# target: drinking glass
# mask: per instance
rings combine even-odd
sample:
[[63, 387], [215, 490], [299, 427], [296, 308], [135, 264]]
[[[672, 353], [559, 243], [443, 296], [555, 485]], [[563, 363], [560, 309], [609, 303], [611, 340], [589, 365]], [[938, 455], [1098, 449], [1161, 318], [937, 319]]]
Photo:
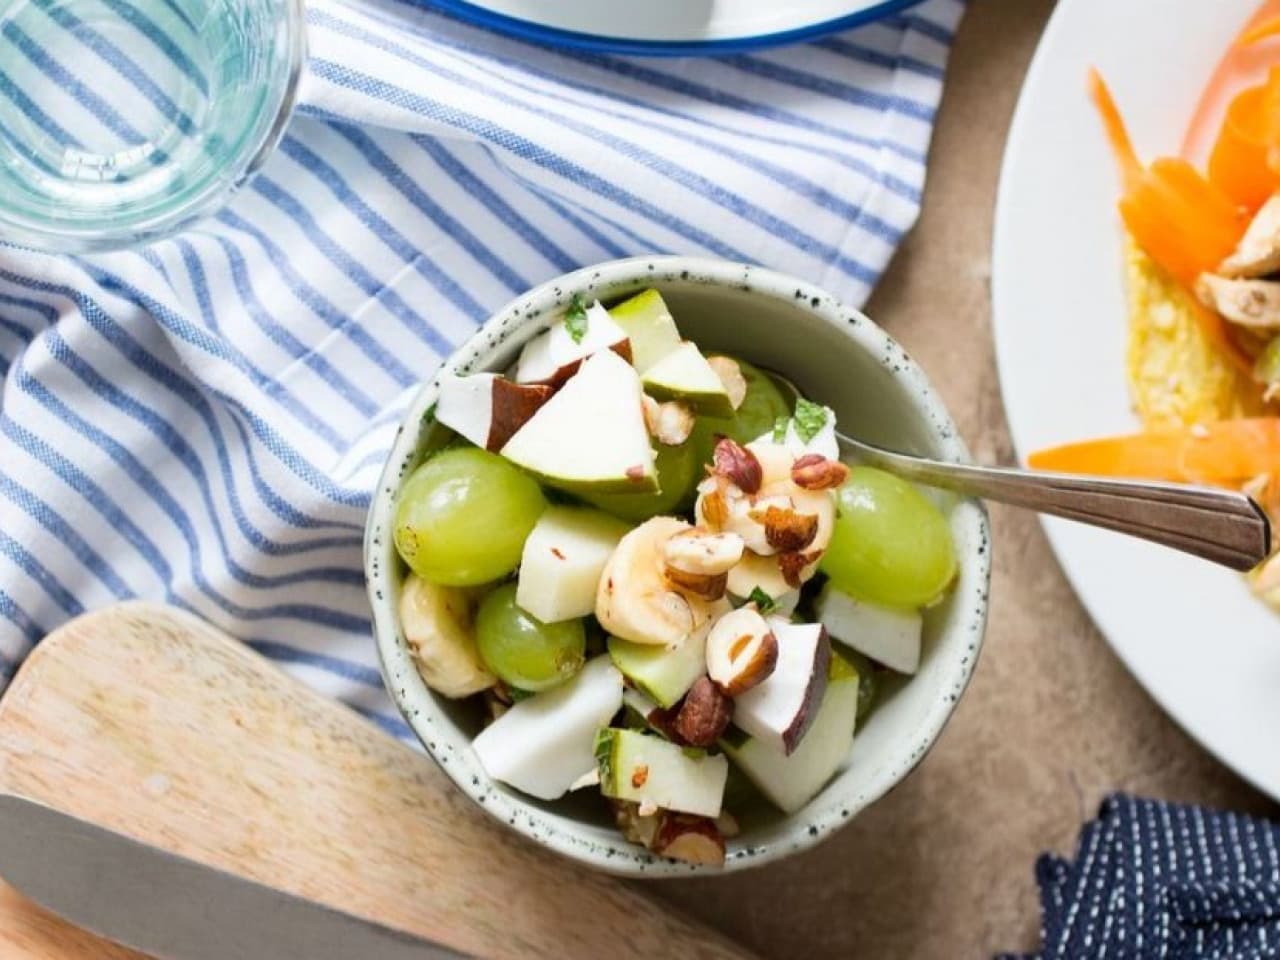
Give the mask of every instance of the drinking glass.
[[277, 142], [289, 118], [306, 53], [302, 0], [0, 0], [0, 240], [58, 252], [89, 252], [143, 243], [171, 234], [221, 205], [261, 164]]

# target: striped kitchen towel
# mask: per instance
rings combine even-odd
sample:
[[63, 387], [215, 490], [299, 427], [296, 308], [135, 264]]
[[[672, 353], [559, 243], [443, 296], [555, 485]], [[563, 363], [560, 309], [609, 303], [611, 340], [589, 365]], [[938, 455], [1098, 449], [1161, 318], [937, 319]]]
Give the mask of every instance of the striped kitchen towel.
[[[497, 306], [547, 278], [592, 262], [647, 252], [697, 253], [763, 263], [825, 285], [853, 305], [863, 301], [918, 213], [930, 135], [961, 0], [931, 0], [875, 24], [799, 47], [714, 59], [651, 60], [550, 50], [503, 38], [394, 0], [354, 7], [314, 0], [308, 11], [311, 58], [299, 114], [260, 176], [221, 213], [175, 239], [131, 252], [71, 259], [0, 246], [0, 668], [6, 679], [40, 636], [84, 610], [135, 596], [167, 601], [207, 618], [316, 686], [404, 735], [381, 688], [361, 570], [361, 534], [372, 485], [409, 394]], [[25, 51], [48, 84], [62, 84], [67, 123], [100, 123], [91, 109], [75, 115], [79, 71], [110, 68], [87, 41], [83, 61], [56, 65]], [[138, 68], [120, 76], [135, 83], [164, 50], [137, 36]]]
[[1036, 865], [1042, 911], [1042, 951], [1027, 960], [1269, 960], [1280, 957], [1280, 825], [1245, 815], [1117, 795], [1104, 800], [1098, 817], [1083, 828], [1073, 862], [1045, 854]]

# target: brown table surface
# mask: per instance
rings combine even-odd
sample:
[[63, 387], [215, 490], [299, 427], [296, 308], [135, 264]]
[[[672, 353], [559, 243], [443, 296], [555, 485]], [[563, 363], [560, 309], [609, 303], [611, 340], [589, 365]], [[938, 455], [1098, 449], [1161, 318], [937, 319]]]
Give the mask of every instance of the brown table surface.
[[[907, 781], [820, 848], [772, 868], [719, 880], [683, 881], [655, 889], [769, 957], [968, 958], [1037, 945], [1038, 911], [1031, 867], [1042, 850], [1071, 851], [1080, 823], [1094, 814], [1102, 797], [1113, 790], [1275, 814], [1280, 810], [1219, 764], [1165, 716], [1116, 659], [1068, 586], [1033, 515], [994, 507], [994, 579], [987, 641], [973, 683], [936, 748]], [[1029, 59], [1052, 8], [1051, 0], [972, 0], [956, 41], [932, 151], [923, 215], [867, 309], [929, 370], [979, 460], [1012, 462], [1014, 456], [1003, 413], [992, 349], [989, 291], [991, 211], [1008, 124]]]

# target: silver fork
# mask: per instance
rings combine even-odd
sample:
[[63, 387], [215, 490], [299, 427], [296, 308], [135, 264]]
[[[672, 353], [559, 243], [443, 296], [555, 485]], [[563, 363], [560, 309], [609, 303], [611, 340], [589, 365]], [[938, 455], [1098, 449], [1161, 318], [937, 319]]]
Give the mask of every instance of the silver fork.
[[1170, 547], [1240, 571], [1250, 570], [1271, 553], [1271, 526], [1265, 513], [1252, 498], [1242, 493], [1204, 486], [1108, 478], [952, 463], [895, 452], [835, 432], [842, 453], [859, 462], [883, 469], [906, 479], [969, 496], [995, 501], [1116, 531]]

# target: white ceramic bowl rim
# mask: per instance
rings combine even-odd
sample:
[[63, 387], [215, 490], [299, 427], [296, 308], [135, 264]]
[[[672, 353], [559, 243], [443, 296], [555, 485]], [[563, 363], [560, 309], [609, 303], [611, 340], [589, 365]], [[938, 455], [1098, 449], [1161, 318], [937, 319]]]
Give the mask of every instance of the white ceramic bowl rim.
[[942, 456], [961, 462], [971, 459], [952, 419], [916, 363], [882, 328], [814, 285], [771, 270], [730, 261], [682, 256], [631, 257], [589, 267], [549, 280], [502, 307], [442, 365], [436, 376], [419, 391], [403, 420], [372, 501], [365, 538], [365, 564], [377, 646], [385, 683], [407, 723], [455, 784], [489, 814], [521, 834], [577, 860], [612, 873], [644, 877], [719, 875], [754, 866], [809, 848], [887, 792], [918, 764], [938, 737], [967, 686], [981, 648], [987, 609], [991, 554], [987, 514], [981, 504], [967, 500], [956, 505], [951, 519], [977, 547], [961, 560], [961, 577], [955, 602], [962, 612], [959, 628], [969, 631], [968, 653], [953, 663], [940, 689], [946, 689], [892, 760], [882, 764], [876, 780], [858, 795], [811, 806], [803, 820], [796, 816], [786, 823], [786, 840], [730, 849], [723, 868], [711, 868], [658, 858], [618, 836], [613, 843], [565, 827], [570, 823], [496, 785], [483, 770], [467, 742], [434, 720], [434, 705], [402, 639], [391, 600], [396, 561], [390, 533], [395, 497], [404, 474], [415, 464], [419, 439], [418, 425], [435, 402], [440, 371], [470, 372], [506, 339], [507, 334], [563, 305], [575, 291], [598, 290], [605, 297], [637, 281], [702, 283], [739, 289], [793, 304], [843, 330], [864, 352], [880, 361], [906, 389], [912, 414], [928, 426]]

